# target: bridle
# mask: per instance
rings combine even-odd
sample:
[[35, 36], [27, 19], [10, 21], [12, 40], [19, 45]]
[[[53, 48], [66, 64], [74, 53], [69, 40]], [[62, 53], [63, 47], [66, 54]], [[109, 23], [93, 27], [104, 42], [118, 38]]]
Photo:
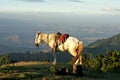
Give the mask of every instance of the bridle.
[[[47, 40], [46, 41], [48, 46], [50, 40], [49, 39], [49, 35], [48, 33], [46, 38]], [[37, 39], [38, 41], [38, 37], [43, 35], [39, 35], [42, 33], [38, 33]], [[41, 38], [40, 39], [41, 41]]]
[[37, 38], [38, 41], [38, 38], [41, 33], [39, 32], [40, 33], [36, 33], [38, 34], [36, 38]]
[[47, 45], [50, 45], [48, 44], [49, 42], [49, 33], [47, 36]]

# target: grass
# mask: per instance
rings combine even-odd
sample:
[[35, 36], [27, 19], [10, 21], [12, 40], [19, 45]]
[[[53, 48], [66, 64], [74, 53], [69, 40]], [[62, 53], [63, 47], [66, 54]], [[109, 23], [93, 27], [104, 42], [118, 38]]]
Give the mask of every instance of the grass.
[[120, 78], [120, 74], [114, 73], [109, 73], [97, 71], [92, 70], [83, 68], [84, 77], [83, 75], [83, 77], [79, 77], [70, 75], [64, 76], [66, 75], [55, 75], [55, 70], [60, 68], [65, 67], [69, 68], [72, 73], [72, 65], [70, 64], [59, 64], [55, 65], [55, 66], [50, 63], [46, 62], [18, 62], [20, 63], [16, 63], [16, 65], [11, 64], [7, 66], [1, 66], [0, 69], [0, 80], [5, 80], [3, 79], [10, 80], [119, 80]]

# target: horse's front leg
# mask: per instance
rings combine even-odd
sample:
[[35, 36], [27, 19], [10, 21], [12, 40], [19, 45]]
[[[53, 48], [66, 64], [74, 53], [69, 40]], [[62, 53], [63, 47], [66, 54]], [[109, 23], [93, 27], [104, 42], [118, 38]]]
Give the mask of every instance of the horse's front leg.
[[57, 51], [56, 47], [53, 47], [52, 52], [53, 50], [53, 55], [54, 59], [52, 64], [55, 65], [56, 65], [56, 51]]
[[52, 64], [55, 65], [56, 65], [56, 53], [54, 51], [53, 54], [54, 60]]

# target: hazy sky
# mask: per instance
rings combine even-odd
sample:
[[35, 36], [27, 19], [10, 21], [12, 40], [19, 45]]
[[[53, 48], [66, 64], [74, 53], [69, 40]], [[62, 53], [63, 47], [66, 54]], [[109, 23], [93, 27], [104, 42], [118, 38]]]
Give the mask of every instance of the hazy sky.
[[48, 12], [63, 13], [70, 13], [85, 14], [120, 14], [120, 0], [0, 0], [0, 12], [15, 12], [13, 13], [18, 12]]

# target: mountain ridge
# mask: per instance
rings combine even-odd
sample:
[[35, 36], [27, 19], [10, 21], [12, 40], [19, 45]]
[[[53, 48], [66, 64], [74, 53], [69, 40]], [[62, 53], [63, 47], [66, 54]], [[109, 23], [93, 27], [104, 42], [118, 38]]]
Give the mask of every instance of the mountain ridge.
[[96, 54], [99, 53], [104, 54], [106, 52], [110, 50], [120, 50], [120, 33], [118, 34], [108, 38], [102, 39], [100, 39], [92, 43], [85, 47], [85, 51], [88, 51], [86, 52]]

